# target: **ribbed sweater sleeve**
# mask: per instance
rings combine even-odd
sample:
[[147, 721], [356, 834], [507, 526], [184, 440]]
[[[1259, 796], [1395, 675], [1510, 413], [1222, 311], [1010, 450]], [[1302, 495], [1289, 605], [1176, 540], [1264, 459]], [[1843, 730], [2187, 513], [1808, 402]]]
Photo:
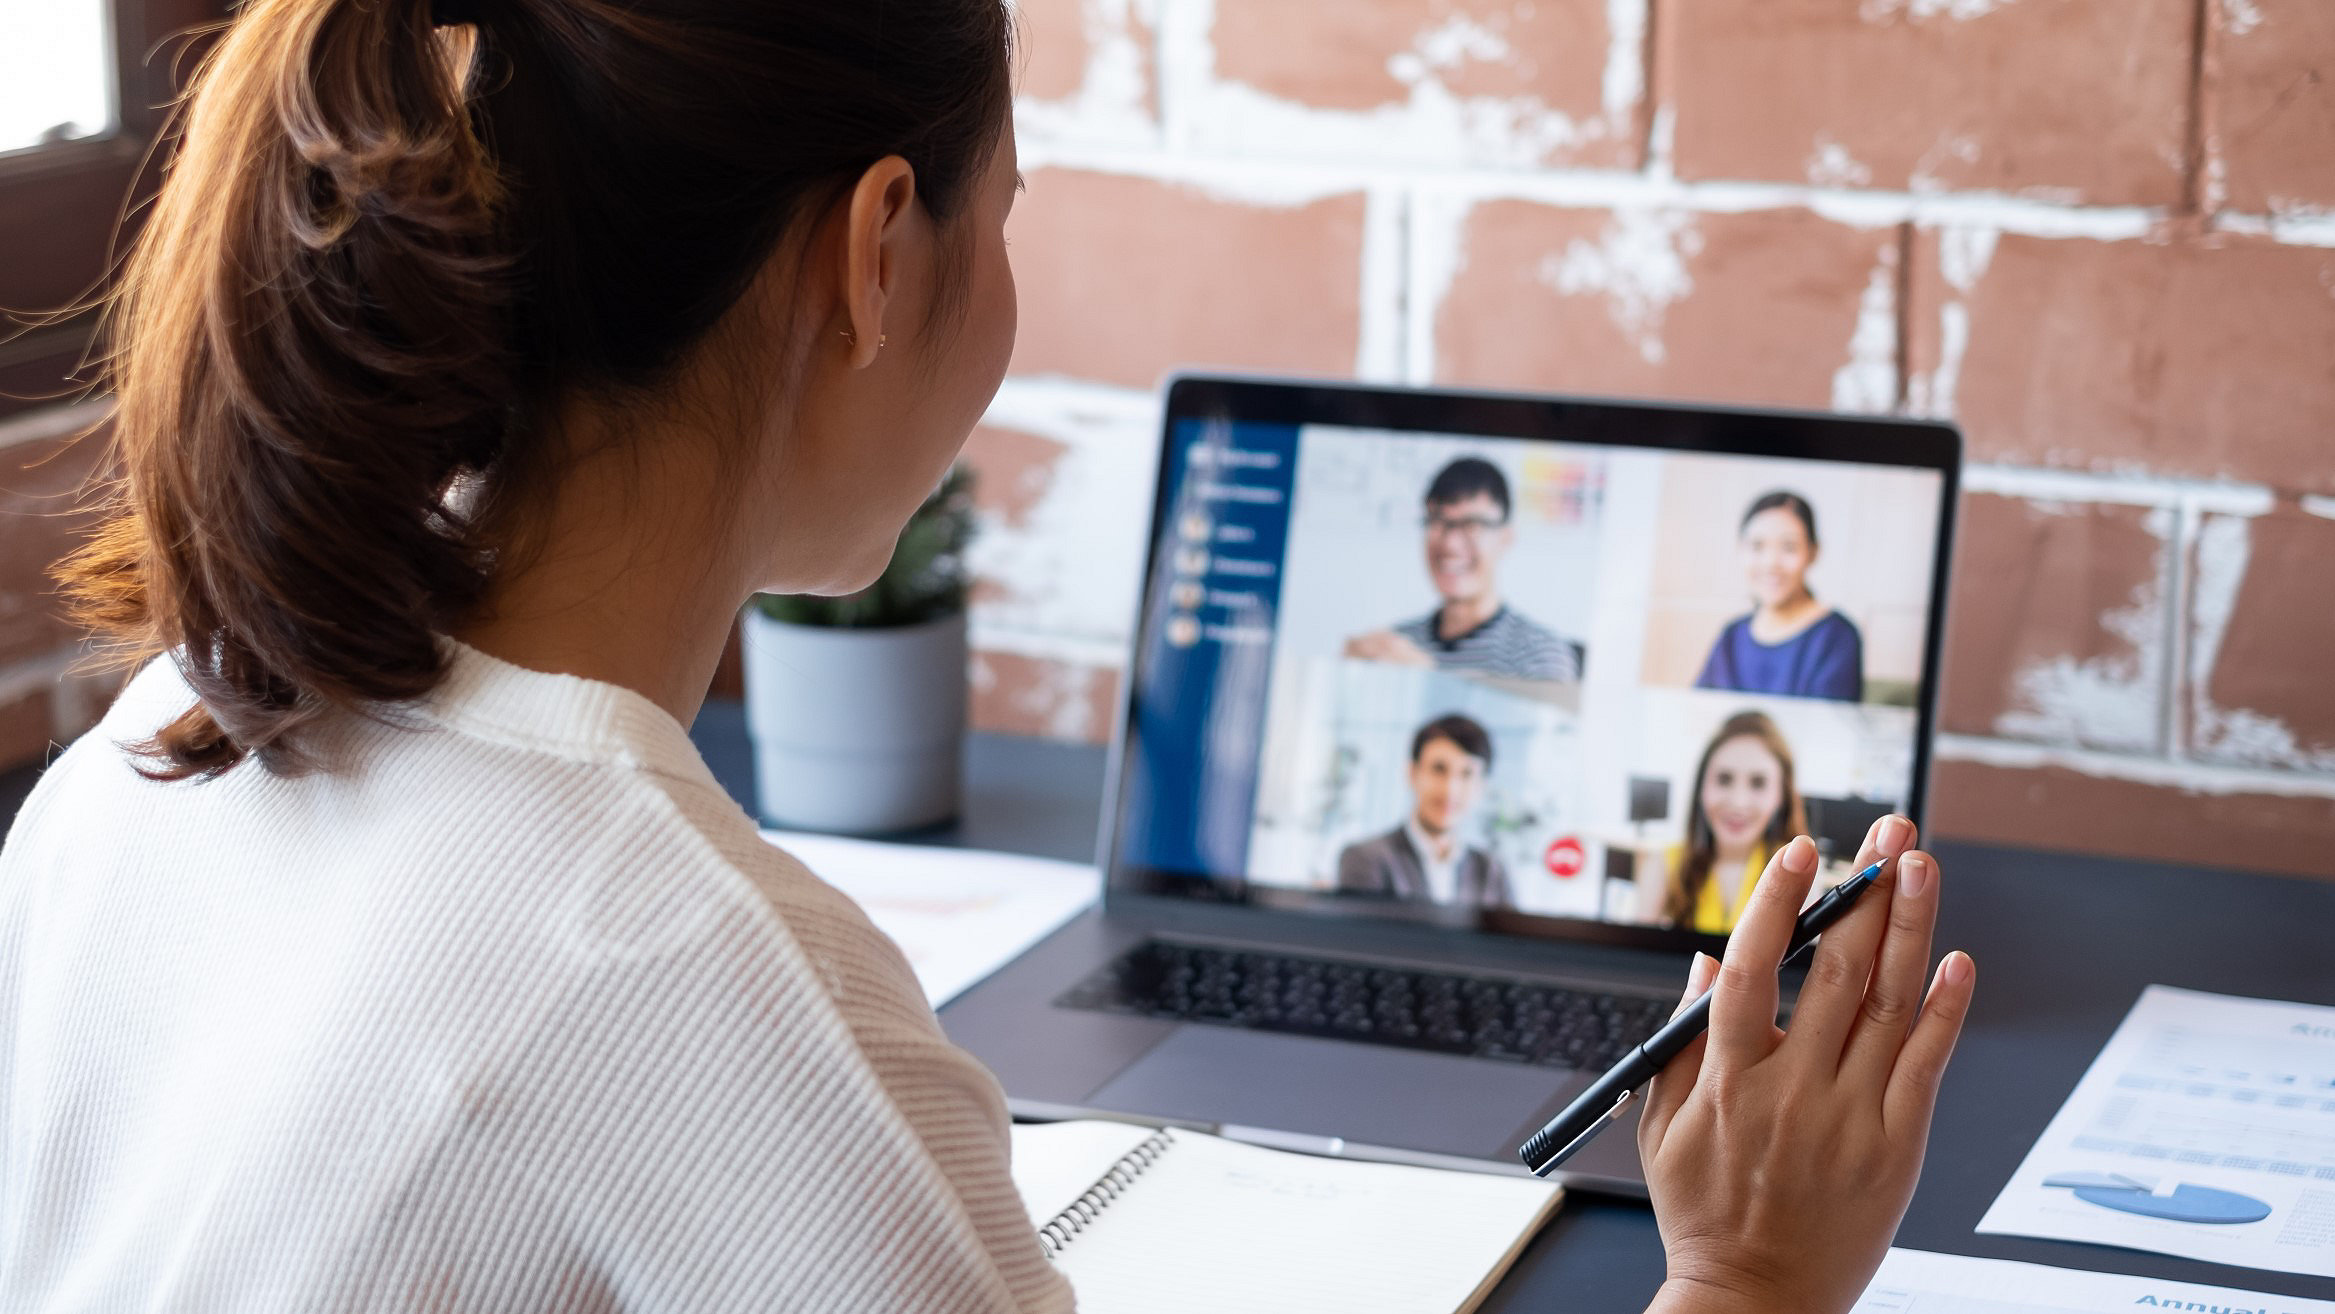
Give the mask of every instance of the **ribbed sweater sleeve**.
[[944, 1038], [898, 951], [845, 899], [758, 836], [666, 714], [624, 689], [519, 669], [449, 642], [454, 669], [442, 689], [384, 723], [354, 717], [317, 737], [329, 770], [286, 778], [247, 765], [216, 781], [160, 784], [138, 777], [118, 743], [149, 733], [191, 699], [166, 659], [145, 670], [100, 726], [53, 764], [0, 852], [0, 1310], [1068, 1310], [1070, 1292], [1043, 1258], [1008, 1178], [1005, 1101], [992, 1076]]

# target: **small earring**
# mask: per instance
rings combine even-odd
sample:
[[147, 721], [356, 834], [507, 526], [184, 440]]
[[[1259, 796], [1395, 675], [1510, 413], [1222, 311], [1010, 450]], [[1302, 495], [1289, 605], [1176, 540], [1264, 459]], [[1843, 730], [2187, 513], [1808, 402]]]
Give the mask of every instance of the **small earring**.
[[848, 344], [855, 346], [857, 341], [855, 331], [847, 329], [839, 332], [839, 336], [843, 338]]
[[[842, 330], [839, 334], [849, 345], [856, 346], [857, 342], [856, 332], [852, 330]], [[879, 340], [878, 344], [879, 350], [888, 345], [888, 335], [879, 333]]]

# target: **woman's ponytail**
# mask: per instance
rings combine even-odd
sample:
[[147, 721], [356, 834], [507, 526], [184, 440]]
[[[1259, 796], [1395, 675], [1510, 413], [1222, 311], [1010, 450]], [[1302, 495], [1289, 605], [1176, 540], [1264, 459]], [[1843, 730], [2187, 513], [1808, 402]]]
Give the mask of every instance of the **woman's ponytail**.
[[117, 436], [125, 472], [116, 515], [65, 571], [84, 621], [123, 642], [129, 660], [172, 648], [201, 702], [138, 749], [163, 778], [218, 773], [254, 753], [276, 769], [298, 769], [304, 758], [286, 737], [325, 710], [396, 701], [425, 692], [442, 672], [433, 632], [477, 600], [487, 580], [487, 551], [453, 494], [460, 476], [495, 464], [514, 410], [508, 359], [506, 260], [496, 252], [497, 179], [466, 109], [473, 34], [433, 26], [426, 0], [260, 0], [210, 57], [187, 109], [183, 142], [114, 308]]
[[941, 223], [956, 217], [1008, 125], [1010, 14], [998, 0], [470, 0], [283, 0], [250, 0], [196, 78], [175, 159], [111, 312], [119, 478], [95, 538], [59, 570], [78, 614], [125, 664], [171, 651], [201, 702], [135, 750], [158, 778], [218, 775], [253, 755], [278, 772], [313, 765], [296, 732], [330, 712], [374, 713], [427, 692], [444, 674], [438, 636], [474, 617], [559, 471], [550, 414], [571, 395], [637, 397], [657, 390], [734, 305], [791, 227], [888, 154], [915, 168], [919, 201]]

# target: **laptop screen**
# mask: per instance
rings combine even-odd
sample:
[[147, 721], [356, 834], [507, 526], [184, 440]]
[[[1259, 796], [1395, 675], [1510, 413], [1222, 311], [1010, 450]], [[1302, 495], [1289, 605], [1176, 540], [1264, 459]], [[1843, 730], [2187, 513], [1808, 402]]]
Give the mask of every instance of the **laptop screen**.
[[1829, 880], [1845, 876], [1873, 819], [1920, 808], [1957, 440], [1940, 425], [1183, 379], [1171, 395], [1111, 842], [1114, 888], [1312, 912], [1425, 920], [1513, 933], [1686, 943], [1730, 930], [1769, 853], [1792, 834], [1816, 836]]

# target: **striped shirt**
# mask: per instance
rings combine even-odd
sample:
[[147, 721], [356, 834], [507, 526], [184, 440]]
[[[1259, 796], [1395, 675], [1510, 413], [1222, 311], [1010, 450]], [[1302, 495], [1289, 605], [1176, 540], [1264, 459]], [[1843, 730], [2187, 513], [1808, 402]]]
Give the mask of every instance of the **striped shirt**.
[[1440, 609], [1424, 618], [1397, 625], [1394, 631], [1427, 652], [1441, 669], [1533, 680], [1576, 682], [1581, 679], [1585, 654], [1581, 645], [1563, 638], [1503, 605], [1493, 616], [1473, 629], [1447, 640], [1439, 635]]
[[321, 726], [313, 744], [336, 769], [282, 778], [249, 763], [212, 782], [159, 783], [138, 777], [117, 743], [149, 734], [192, 701], [169, 660], [144, 669], [101, 724], [48, 769], [0, 851], [0, 1311], [929, 1311], [1063, 1314], [1072, 1305], [1010, 1182], [1004, 1096], [990, 1073], [944, 1037], [899, 951], [846, 899], [768, 843], [711, 777], [681, 726], [654, 704], [618, 686], [525, 670], [452, 643], [450, 676], [396, 727], [350, 717]]

